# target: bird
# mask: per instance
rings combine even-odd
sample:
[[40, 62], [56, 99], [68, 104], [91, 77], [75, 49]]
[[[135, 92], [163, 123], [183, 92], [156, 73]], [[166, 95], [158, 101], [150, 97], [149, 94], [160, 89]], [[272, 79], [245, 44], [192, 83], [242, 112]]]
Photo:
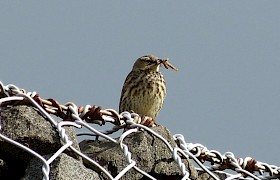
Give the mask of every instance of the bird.
[[131, 71], [127, 76], [123, 85], [120, 98], [119, 107], [119, 113], [126, 111], [132, 112], [155, 119], [162, 107], [166, 96], [166, 83], [164, 78], [160, 70], [160, 66], [163, 65], [167, 70], [170, 66], [173, 70], [178, 70], [168, 62], [168, 59], [162, 59], [157, 57], [153, 55], [144, 55], [136, 60]]

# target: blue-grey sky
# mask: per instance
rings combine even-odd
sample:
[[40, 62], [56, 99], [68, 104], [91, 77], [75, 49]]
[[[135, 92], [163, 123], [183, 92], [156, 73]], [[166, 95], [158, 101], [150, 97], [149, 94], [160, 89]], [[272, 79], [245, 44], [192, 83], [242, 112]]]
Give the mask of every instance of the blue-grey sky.
[[279, 148], [280, 106], [280, 32], [280, 1], [271, 0], [267, 1], [254, 0], [244, 1], [182, 1], [174, 3], [170, 1], [0, 1], [0, 8], [0, 80], [5, 84], [14, 84], [29, 91], [36, 91], [44, 98], [54, 98], [62, 104], [71, 101], [79, 105], [93, 104], [108, 108], [118, 109], [119, 97], [124, 79], [131, 69], [136, 58], [146, 54], [153, 54], [160, 57], [169, 57], [172, 64], [178, 68], [178, 72], [162, 69], [167, 82], [167, 96], [164, 106], [157, 119], [158, 123], [164, 125], [174, 134], [182, 133], [188, 142], [199, 143], [223, 153], [229, 151], [240, 157], [251, 156], [260, 161], [280, 166]]

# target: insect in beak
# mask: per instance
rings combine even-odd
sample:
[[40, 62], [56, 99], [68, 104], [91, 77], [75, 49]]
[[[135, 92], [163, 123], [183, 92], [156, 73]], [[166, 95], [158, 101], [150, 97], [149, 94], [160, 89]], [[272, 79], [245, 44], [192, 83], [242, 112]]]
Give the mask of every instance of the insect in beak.
[[167, 58], [165, 59], [160, 59], [160, 63], [158, 64], [163, 64], [163, 65], [167, 70], [170, 66], [170, 68], [176, 71], [178, 70], [176, 67], [171, 64], [170, 64], [168, 60], [170, 59]]

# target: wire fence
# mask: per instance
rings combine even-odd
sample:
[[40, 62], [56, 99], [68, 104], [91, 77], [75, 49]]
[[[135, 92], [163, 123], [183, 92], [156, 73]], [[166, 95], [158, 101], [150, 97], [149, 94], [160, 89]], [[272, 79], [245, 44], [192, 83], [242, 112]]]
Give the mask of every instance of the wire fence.
[[[234, 179], [254, 179], [258, 180], [269, 179], [280, 179], [280, 167], [257, 161], [251, 157], [241, 158], [236, 158], [232, 152], [227, 152], [223, 154], [214, 150], [209, 150], [204, 146], [200, 144], [187, 143], [182, 134], [177, 134], [172, 137], [177, 142], [177, 146], [173, 147], [170, 143], [159, 134], [152, 130], [150, 127], [155, 125], [153, 119], [133, 113], [126, 112], [118, 113], [112, 109], [107, 109], [103, 110], [98, 106], [93, 106], [87, 105], [84, 107], [78, 107], [73, 103], [69, 103], [62, 105], [53, 99], [43, 99], [35, 92], [27, 92], [23, 89], [21, 89], [14, 85], [10, 84], [5, 86], [0, 80], [0, 107], [20, 105], [31, 105], [37, 108], [40, 112], [56, 128], [62, 142], [61, 148], [51, 157], [47, 159], [26, 146], [0, 133], [0, 138], [20, 148], [41, 160], [43, 164], [42, 171], [44, 180], [49, 180], [50, 165], [65, 149], [69, 148], [75, 153], [90, 162], [106, 175], [110, 179], [116, 180], [121, 178], [124, 174], [132, 168], [149, 179], [156, 179], [146, 172], [137, 167], [137, 163], [131, 157], [131, 153], [123, 140], [129, 135], [138, 131], [141, 129], [147, 131], [159, 139], [166, 144], [169, 150], [173, 155], [173, 159], [177, 164], [182, 174], [182, 180], [190, 179], [190, 173], [186, 168], [185, 164], [182, 162], [182, 158], [191, 158], [197, 165], [196, 171], [204, 172], [214, 179], [219, 179], [215, 173], [224, 174], [227, 180]], [[84, 127], [96, 135], [104, 138], [120, 146], [126, 159], [129, 164], [119, 174], [114, 177], [103, 167], [100, 164], [74, 148], [65, 131], [64, 126], [72, 126], [76, 128], [80, 128]], [[94, 128], [93, 124], [103, 125], [107, 123], [114, 124], [113, 128], [103, 131], [99, 131]], [[117, 140], [109, 136], [109, 135], [128, 127]], [[51, 114], [58, 116], [63, 120], [58, 122], [52, 118]], [[207, 161], [209, 165], [205, 165]], [[231, 170], [230, 172], [226, 170]]]

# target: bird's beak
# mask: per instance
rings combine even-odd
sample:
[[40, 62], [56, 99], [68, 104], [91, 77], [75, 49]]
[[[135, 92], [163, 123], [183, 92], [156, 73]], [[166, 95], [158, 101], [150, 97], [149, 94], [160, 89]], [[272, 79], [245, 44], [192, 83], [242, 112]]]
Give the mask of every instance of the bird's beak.
[[156, 64], [159, 64], [157, 65], [162, 64], [163, 59], [162, 61], [162, 59], [157, 59]]

